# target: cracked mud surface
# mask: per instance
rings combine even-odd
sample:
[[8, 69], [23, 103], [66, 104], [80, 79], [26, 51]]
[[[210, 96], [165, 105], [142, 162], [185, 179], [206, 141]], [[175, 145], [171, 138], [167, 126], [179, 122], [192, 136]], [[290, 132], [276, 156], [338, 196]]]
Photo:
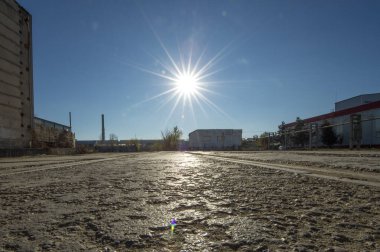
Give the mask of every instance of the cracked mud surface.
[[[0, 177], [0, 251], [108, 251], [213, 251], [375, 251], [380, 249], [380, 188], [303, 176], [299, 174], [213, 160], [186, 153], [162, 152], [130, 154], [114, 160], [52, 170], [48, 170]], [[172, 218], [177, 218], [177, 225], [173, 234], [167, 225]]]

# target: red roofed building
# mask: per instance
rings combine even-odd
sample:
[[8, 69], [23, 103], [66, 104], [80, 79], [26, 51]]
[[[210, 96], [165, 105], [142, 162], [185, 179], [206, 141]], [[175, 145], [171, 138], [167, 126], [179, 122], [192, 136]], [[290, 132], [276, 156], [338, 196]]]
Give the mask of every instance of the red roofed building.
[[[340, 101], [335, 103], [335, 111], [330, 113], [325, 114], [308, 118], [303, 120], [308, 129], [308, 124], [316, 124], [320, 127], [326, 120], [332, 125], [338, 125], [333, 127], [334, 131], [339, 136], [340, 142], [336, 145], [349, 146], [350, 130], [350, 124], [349, 124], [351, 115], [356, 114], [361, 115], [361, 119], [362, 137], [361, 144], [367, 146], [380, 146], [380, 93], [376, 93], [372, 94], [364, 94]], [[321, 146], [320, 136], [313, 136], [313, 146]], [[285, 124], [285, 130], [291, 130], [296, 126], [296, 122]], [[288, 146], [293, 144], [288, 141]]]

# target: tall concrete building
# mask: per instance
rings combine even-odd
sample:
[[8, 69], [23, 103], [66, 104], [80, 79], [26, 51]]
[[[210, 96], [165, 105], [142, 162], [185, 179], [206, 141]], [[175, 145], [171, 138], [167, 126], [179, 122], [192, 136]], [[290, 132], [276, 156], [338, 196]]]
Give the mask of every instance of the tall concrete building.
[[33, 74], [32, 59], [32, 20], [31, 15], [14, 0], [0, 0], [0, 148], [22, 148], [30, 146], [31, 142], [34, 117], [33, 90]]

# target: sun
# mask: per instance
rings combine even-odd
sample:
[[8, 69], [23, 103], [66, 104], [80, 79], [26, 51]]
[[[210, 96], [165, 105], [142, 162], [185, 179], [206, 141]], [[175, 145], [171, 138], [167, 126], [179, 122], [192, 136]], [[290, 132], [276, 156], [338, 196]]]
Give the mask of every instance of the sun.
[[175, 83], [176, 90], [179, 94], [188, 96], [196, 94], [199, 88], [199, 84], [198, 79], [194, 75], [187, 73], [180, 73], [176, 78], [174, 85]]
[[136, 106], [143, 103], [154, 100], [160, 100], [160, 106], [158, 106], [158, 110], [169, 104], [171, 108], [165, 121], [165, 125], [172, 116], [174, 112], [177, 108], [182, 107], [181, 118], [185, 118], [184, 114], [190, 111], [195, 121], [196, 115], [195, 107], [198, 107], [205, 116], [208, 116], [204, 105], [221, 114], [229, 118], [231, 117], [212, 101], [207, 96], [211, 94], [219, 94], [209, 88], [209, 87], [220, 82], [216, 81], [211, 81], [210, 78], [225, 69], [217, 66], [223, 57], [229, 45], [221, 49], [213, 56], [208, 59], [204, 57], [207, 55], [205, 48], [196, 58], [193, 54], [193, 44], [186, 50], [179, 50], [177, 55], [172, 55], [161, 40], [156, 33], [154, 33], [162, 49], [166, 56], [166, 59], [149, 55], [154, 59], [156, 70], [151, 70], [140, 65], [131, 63], [132, 66], [142, 71], [156, 76], [168, 82], [164, 84], [169, 86], [169, 89], [157, 94], [137, 103]]

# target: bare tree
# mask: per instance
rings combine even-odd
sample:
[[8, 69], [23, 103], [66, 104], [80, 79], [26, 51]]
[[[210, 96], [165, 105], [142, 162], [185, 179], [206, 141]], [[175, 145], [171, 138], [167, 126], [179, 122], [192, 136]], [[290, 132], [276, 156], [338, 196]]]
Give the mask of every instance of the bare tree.
[[132, 151], [140, 151], [141, 144], [140, 143], [138, 139], [137, 138], [133, 138], [128, 141], [128, 145], [134, 150]]
[[178, 150], [179, 141], [182, 135], [182, 131], [176, 126], [171, 131], [167, 130], [164, 132], [161, 131], [161, 133], [163, 140], [163, 150]]
[[[293, 142], [297, 145], [304, 147], [308, 139], [308, 134], [305, 130], [305, 124], [303, 120], [298, 117], [297, 117], [295, 126], [294, 131], [296, 131], [292, 137]], [[301, 131], [303, 132], [298, 132]]]
[[286, 122], [282, 121], [281, 125], [278, 126], [278, 134], [279, 138], [278, 140], [280, 141], [281, 145], [285, 145], [285, 134], [286, 130], [285, 123]]
[[268, 141], [269, 139], [268, 138], [269, 132], [265, 132], [263, 133], [262, 133], [258, 139], [258, 144], [260, 148], [260, 150], [267, 150], [269, 146], [269, 141]]
[[109, 135], [109, 139], [111, 143], [111, 145], [115, 145], [118, 141], [118, 138], [116, 134], [112, 133]]

